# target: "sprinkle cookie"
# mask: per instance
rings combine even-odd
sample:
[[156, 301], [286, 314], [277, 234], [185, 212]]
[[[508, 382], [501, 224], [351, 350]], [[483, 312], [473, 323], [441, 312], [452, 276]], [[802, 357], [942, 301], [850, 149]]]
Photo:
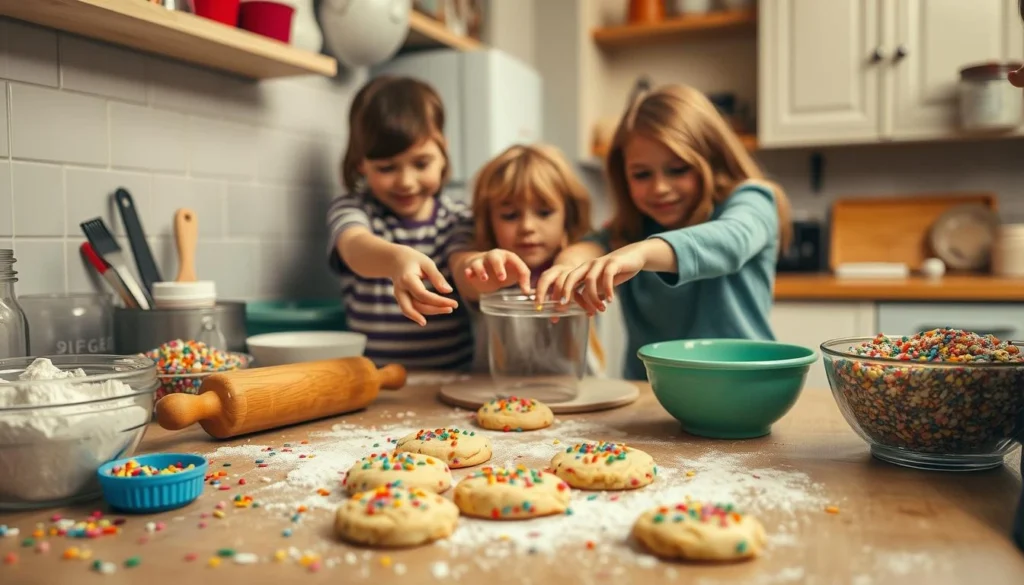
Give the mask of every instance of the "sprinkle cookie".
[[441, 459], [416, 453], [393, 452], [389, 453], [372, 454], [356, 462], [349, 470], [343, 483], [350, 495], [388, 485], [398, 487], [416, 488], [437, 493], [443, 492], [450, 487], [452, 479], [449, 467]]
[[568, 507], [571, 491], [568, 484], [553, 474], [520, 466], [513, 468], [498, 468], [487, 466], [459, 482], [454, 491], [454, 502], [464, 515], [496, 520], [516, 520], [565, 513]]
[[574, 488], [596, 490], [623, 490], [640, 488], [653, 482], [657, 469], [651, 456], [645, 452], [622, 444], [602, 442], [579, 443], [558, 453], [552, 458], [550, 465], [554, 473]]
[[759, 556], [766, 544], [766, 536], [762, 525], [757, 519], [737, 511], [732, 505], [702, 502], [687, 502], [668, 506], [662, 506], [648, 510], [639, 516], [632, 529], [632, 535], [643, 547], [656, 556], [667, 559], [679, 559], [695, 561], [733, 561], [744, 560]]
[[897, 337], [876, 336], [873, 340], [842, 350], [853, 357], [829, 356], [826, 362], [826, 371], [835, 390], [842, 394], [849, 411], [864, 434], [881, 445], [924, 453], [963, 454], [990, 452], [1007, 437], [1012, 437], [1020, 415], [1024, 410], [1024, 357], [1018, 347], [989, 335], [981, 335], [953, 329], [935, 329], [911, 336]]
[[451, 535], [456, 527], [459, 515], [458, 508], [450, 501], [432, 492], [415, 488], [400, 488], [384, 486], [373, 490], [355, 494], [336, 510], [334, 529], [339, 537], [351, 543], [384, 547], [408, 547], [422, 545]]
[[395, 451], [399, 452], [418, 453], [435, 457], [444, 461], [452, 468], [458, 468], [469, 467], [483, 463], [490, 459], [492, 452], [491, 443], [487, 437], [478, 435], [474, 432], [455, 428], [444, 428], [431, 430], [421, 430], [406, 436], [398, 440]]
[[524, 431], [541, 429], [550, 426], [554, 419], [553, 411], [546, 405], [533, 399], [511, 396], [507, 398], [493, 400], [481, 406], [477, 413], [477, 422], [483, 428], [508, 432], [513, 431]]

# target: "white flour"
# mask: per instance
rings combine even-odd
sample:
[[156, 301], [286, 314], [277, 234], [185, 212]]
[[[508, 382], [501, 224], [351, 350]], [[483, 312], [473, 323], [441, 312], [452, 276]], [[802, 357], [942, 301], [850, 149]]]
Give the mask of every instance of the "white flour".
[[64, 406], [59, 405], [114, 397], [134, 393], [133, 389], [122, 381], [110, 380], [99, 383], [73, 383], [86, 375], [81, 369], [62, 371], [45, 358], [38, 358], [19, 376], [19, 380], [37, 382], [27, 385], [0, 381], [0, 409], [25, 406], [51, 407], [41, 410], [12, 411], [0, 413], [0, 498], [7, 500], [42, 501], [70, 497], [94, 485], [96, 469], [104, 463], [119, 456], [129, 446], [134, 435], [123, 431], [146, 423], [150, 413], [131, 398], [110, 402]]
[[[515, 522], [496, 522], [462, 517], [454, 535], [436, 544], [453, 558], [473, 563], [485, 570], [499, 570], [503, 559], [512, 555], [531, 555], [548, 563], [559, 562], [566, 552], [590, 556], [600, 564], [606, 562], [609, 577], [626, 562], [642, 567], [656, 567], [655, 558], [635, 551], [627, 536], [638, 515], [648, 508], [689, 496], [696, 499], [730, 500], [772, 522], [767, 526], [771, 547], [796, 546], [801, 525], [797, 512], [806, 511], [820, 512], [826, 503], [821, 486], [812, 483], [806, 474], [794, 470], [762, 468], [750, 465], [746, 456], [708, 452], [693, 460], [677, 455], [658, 457], [658, 479], [644, 489], [625, 492], [573, 492], [572, 514]], [[393, 441], [422, 427], [400, 423], [369, 429], [348, 425], [335, 425], [331, 431], [312, 434], [308, 445], [292, 445], [292, 452], [284, 452], [280, 444], [275, 446], [271, 457], [262, 445], [221, 446], [211, 458], [240, 458], [263, 461], [268, 467], [254, 470], [257, 477], [269, 474], [286, 479], [264, 483], [251, 480], [249, 494], [260, 502], [262, 508], [277, 515], [304, 506], [311, 510], [334, 510], [346, 497], [340, 486], [344, 473], [359, 457], [393, 448]], [[475, 429], [464, 410], [446, 421], [423, 425], [430, 428], [443, 425], [472, 429], [491, 437], [494, 454], [488, 465], [524, 465], [544, 468], [556, 452], [584, 439], [635, 442], [639, 439], [588, 421], [560, 420], [551, 428], [525, 433], [492, 433]], [[772, 582], [798, 581], [802, 570], [790, 569]], [[460, 565], [441, 562], [431, 569], [435, 574], [458, 570]], [[472, 470], [452, 470], [456, 483]], [[327, 498], [315, 492], [322, 487], [332, 491]], [[653, 437], [643, 437], [643, 443], [657, 442]]]

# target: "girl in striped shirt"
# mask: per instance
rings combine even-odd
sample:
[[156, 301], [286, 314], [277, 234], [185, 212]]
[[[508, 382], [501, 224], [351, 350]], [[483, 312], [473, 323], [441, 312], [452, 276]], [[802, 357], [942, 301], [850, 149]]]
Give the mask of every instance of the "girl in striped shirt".
[[454, 297], [448, 257], [473, 246], [473, 223], [468, 207], [442, 193], [449, 165], [444, 134], [444, 110], [439, 96], [429, 85], [409, 78], [382, 76], [369, 81], [356, 95], [351, 106], [349, 139], [341, 170], [346, 192], [331, 202], [327, 218], [330, 233], [329, 266], [340, 276], [349, 329], [367, 335], [365, 355], [377, 364], [398, 363], [410, 368], [442, 370], [468, 368], [473, 358], [473, 340], [469, 315]]
[[[487, 163], [478, 174], [474, 185], [473, 206], [477, 253], [459, 253], [453, 261], [456, 284], [465, 302], [475, 302], [484, 294], [515, 285], [527, 293], [531, 293], [541, 273], [551, 267], [553, 260], [562, 249], [579, 240], [590, 231], [590, 196], [559, 151], [547, 145], [514, 145]], [[604, 376], [605, 362], [604, 353], [592, 322], [588, 342], [588, 375]], [[481, 319], [476, 319], [476, 357], [474, 369], [485, 370], [488, 361], [487, 338]]]

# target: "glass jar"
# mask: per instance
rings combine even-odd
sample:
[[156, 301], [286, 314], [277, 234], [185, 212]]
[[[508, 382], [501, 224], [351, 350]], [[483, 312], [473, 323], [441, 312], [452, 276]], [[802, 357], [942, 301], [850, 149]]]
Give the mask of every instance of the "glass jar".
[[113, 321], [113, 304], [110, 296], [94, 293], [53, 294], [25, 295], [18, 299], [26, 315], [31, 333], [30, 350], [32, 356], [97, 354], [114, 354]]
[[560, 307], [553, 301], [538, 302], [534, 296], [506, 290], [483, 296], [480, 300], [480, 308], [486, 325], [489, 365], [492, 380], [500, 396], [515, 395], [530, 397], [543, 402], [556, 403], [575, 399], [586, 370], [590, 320], [584, 310], [575, 304]]
[[960, 122], [962, 129], [972, 131], [1004, 131], [1016, 129], [1024, 120], [1024, 92], [1012, 85], [1007, 78], [1008, 72], [1020, 68], [1021, 62], [992, 62], [971, 65], [961, 69], [958, 86]]
[[24, 357], [30, 355], [29, 330], [26, 316], [16, 298], [14, 285], [18, 281], [14, 267], [16, 260], [12, 249], [0, 249], [0, 359], [16, 357]]

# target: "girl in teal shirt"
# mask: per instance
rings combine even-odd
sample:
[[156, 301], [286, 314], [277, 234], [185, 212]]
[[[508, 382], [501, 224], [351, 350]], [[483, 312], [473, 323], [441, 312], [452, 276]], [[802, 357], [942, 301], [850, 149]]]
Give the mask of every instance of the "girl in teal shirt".
[[560, 253], [553, 266], [538, 279], [536, 293], [540, 299], [551, 295], [567, 304], [572, 297], [591, 314], [606, 310], [606, 304], [618, 297], [625, 320], [627, 332], [626, 379], [646, 380], [646, 370], [636, 354], [639, 348], [648, 343], [675, 339], [724, 338], [774, 339], [769, 320], [778, 252], [791, 238], [788, 200], [780, 187], [763, 180], [763, 173], [730, 127], [703, 93], [686, 86], [669, 86], [636, 97], [616, 129], [606, 163], [615, 206], [613, 218], [605, 228]]

